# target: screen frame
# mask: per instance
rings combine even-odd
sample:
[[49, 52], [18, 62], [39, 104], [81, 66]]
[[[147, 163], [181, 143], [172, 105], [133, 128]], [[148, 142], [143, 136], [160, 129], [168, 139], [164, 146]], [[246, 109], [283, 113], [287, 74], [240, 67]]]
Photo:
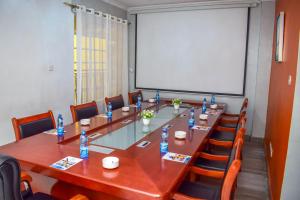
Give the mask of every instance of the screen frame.
[[196, 91], [182, 90], [178, 90], [162, 88], [151, 88], [141, 87], [137, 86], [137, 80], [136, 82], [137, 74], [137, 22], [138, 18], [137, 15], [139, 14], [135, 14], [135, 59], [134, 84], [134, 88], [137, 89], [148, 90], [153, 91], [158, 90], [168, 92], [184, 93], [201, 94], [210, 94], [226, 96], [231, 96], [244, 97], [245, 95], [246, 84], [247, 72], [248, 49], [249, 35], [250, 15], [250, 9], [248, 6], [247, 13], [247, 18], [246, 43], [244, 65], [243, 85], [243, 89], [242, 93], [239, 94], [235, 93], [222, 93], [218, 92], [202, 91]]

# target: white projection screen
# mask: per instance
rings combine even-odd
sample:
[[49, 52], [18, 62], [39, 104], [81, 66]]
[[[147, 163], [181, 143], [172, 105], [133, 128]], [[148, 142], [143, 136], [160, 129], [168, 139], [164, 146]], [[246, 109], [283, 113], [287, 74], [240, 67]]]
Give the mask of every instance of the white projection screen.
[[170, 12], [148, 13], [137, 14], [136, 33], [136, 62], [135, 87], [141, 89], [157, 89], [169, 91], [200, 93], [211, 93], [225, 95], [243, 96], [244, 94], [247, 46], [248, 28], [248, 8], [223, 8], [221, 9], [195, 10]]

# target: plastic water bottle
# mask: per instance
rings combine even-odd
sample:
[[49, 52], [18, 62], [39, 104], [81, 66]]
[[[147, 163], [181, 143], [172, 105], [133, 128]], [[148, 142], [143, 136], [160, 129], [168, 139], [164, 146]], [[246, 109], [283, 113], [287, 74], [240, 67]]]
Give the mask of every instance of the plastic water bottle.
[[160, 101], [159, 89], [158, 91], [157, 89], [156, 94], [156, 103], [159, 103]]
[[80, 158], [84, 159], [88, 158], [88, 139], [86, 135], [86, 132], [83, 130], [82, 130], [80, 138]]
[[206, 104], [207, 102], [205, 97], [202, 104], [202, 114], [206, 114], [205, 113], [207, 109]]
[[195, 113], [194, 108], [193, 106], [190, 111], [190, 117], [188, 121], [188, 125], [190, 129], [191, 128], [195, 125], [195, 121], [194, 114], [195, 116], [194, 111]]
[[168, 152], [168, 130], [167, 128], [163, 128], [162, 131], [161, 137], [160, 148], [160, 152], [164, 154]]
[[107, 111], [107, 116], [108, 120], [111, 120], [112, 118], [112, 107], [111, 102], [108, 102]]
[[64, 135], [64, 131], [63, 118], [61, 114], [59, 114], [57, 120], [57, 135], [61, 137], [62, 136]]
[[137, 101], [136, 105], [138, 109], [141, 109], [141, 96], [139, 95], [137, 99]]
[[211, 105], [214, 105], [216, 102], [215, 95], [212, 95], [211, 100]]

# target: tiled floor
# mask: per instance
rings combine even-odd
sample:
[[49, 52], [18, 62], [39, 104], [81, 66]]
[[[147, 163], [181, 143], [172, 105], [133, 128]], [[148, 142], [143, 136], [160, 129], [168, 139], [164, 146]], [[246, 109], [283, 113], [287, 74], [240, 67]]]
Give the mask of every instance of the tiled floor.
[[244, 145], [243, 154], [242, 170], [238, 178], [238, 187], [235, 194], [235, 199], [240, 200], [269, 200], [268, 187], [268, 182], [266, 166], [264, 150], [262, 142], [254, 141], [250, 142], [247, 138]]

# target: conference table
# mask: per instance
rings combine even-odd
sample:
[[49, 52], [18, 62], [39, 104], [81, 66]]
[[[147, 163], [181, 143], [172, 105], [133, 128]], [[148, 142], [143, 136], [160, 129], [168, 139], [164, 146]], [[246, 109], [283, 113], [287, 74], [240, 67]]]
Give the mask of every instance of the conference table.
[[[101, 193], [107, 194], [120, 199], [170, 199], [178, 187], [180, 183], [185, 177], [196, 158], [196, 154], [205, 144], [209, 135], [217, 124], [219, 118], [226, 108], [226, 104], [218, 104], [218, 109], [214, 110], [208, 109], [208, 119], [205, 121], [199, 120], [198, 116], [201, 112], [201, 102], [193, 101], [184, 101], [185, 105], [181, 106], [179, 110], [175, 111], [168, 99], [162, 99], [159, 104], [144, 102], [142, 104], [142, 109], [150, 109], [155, 111], [155, 118], [152, 118], [150, 126], [144, 126], [139, 112], [134, 106], [130, 106], [129, 112], [123, 112], [119, 109], [113, 111], [113, 117], [110, 122], [101, 114], [91, 118], [91, 122], [89, 126], [83, 126], [78, 122], [66, 125], [64, 137], [58, 137], [50, 132], [38, 134], [0, 147], [0, 153], [7, 154], [17, 158], [23, 170], [28, 170], [68, 183]], [[89, 157], [66, 170], [55, 169], [50, 165], [68, 156], [79, 158], [80, 154], [79, 147], [81, 130], [86, 130], [89, 141]], [[162, 159], [163, 155], [160, 151], [160, 144], [162, 127], [169, 127], [168, 151], [180, 154], [191, 156], [191, 158], [187, 163], [183, 163]], [[108, 156], [114, 156], [119, 158], [120, 166], [115, 169], [106, 169], [102, 167], [102, 159]], [[195, 130], [188, 127], [189, 114], [191, 105], [195, 106], [196, 125], [200, 125], [203, 127], [210, 127], [206, 130]], [[187, 132], [186, 139], [181, 140], [174, 138], [174, 132], [180, 130]], [[144, 143], [148, 144], [143, 146]]]

